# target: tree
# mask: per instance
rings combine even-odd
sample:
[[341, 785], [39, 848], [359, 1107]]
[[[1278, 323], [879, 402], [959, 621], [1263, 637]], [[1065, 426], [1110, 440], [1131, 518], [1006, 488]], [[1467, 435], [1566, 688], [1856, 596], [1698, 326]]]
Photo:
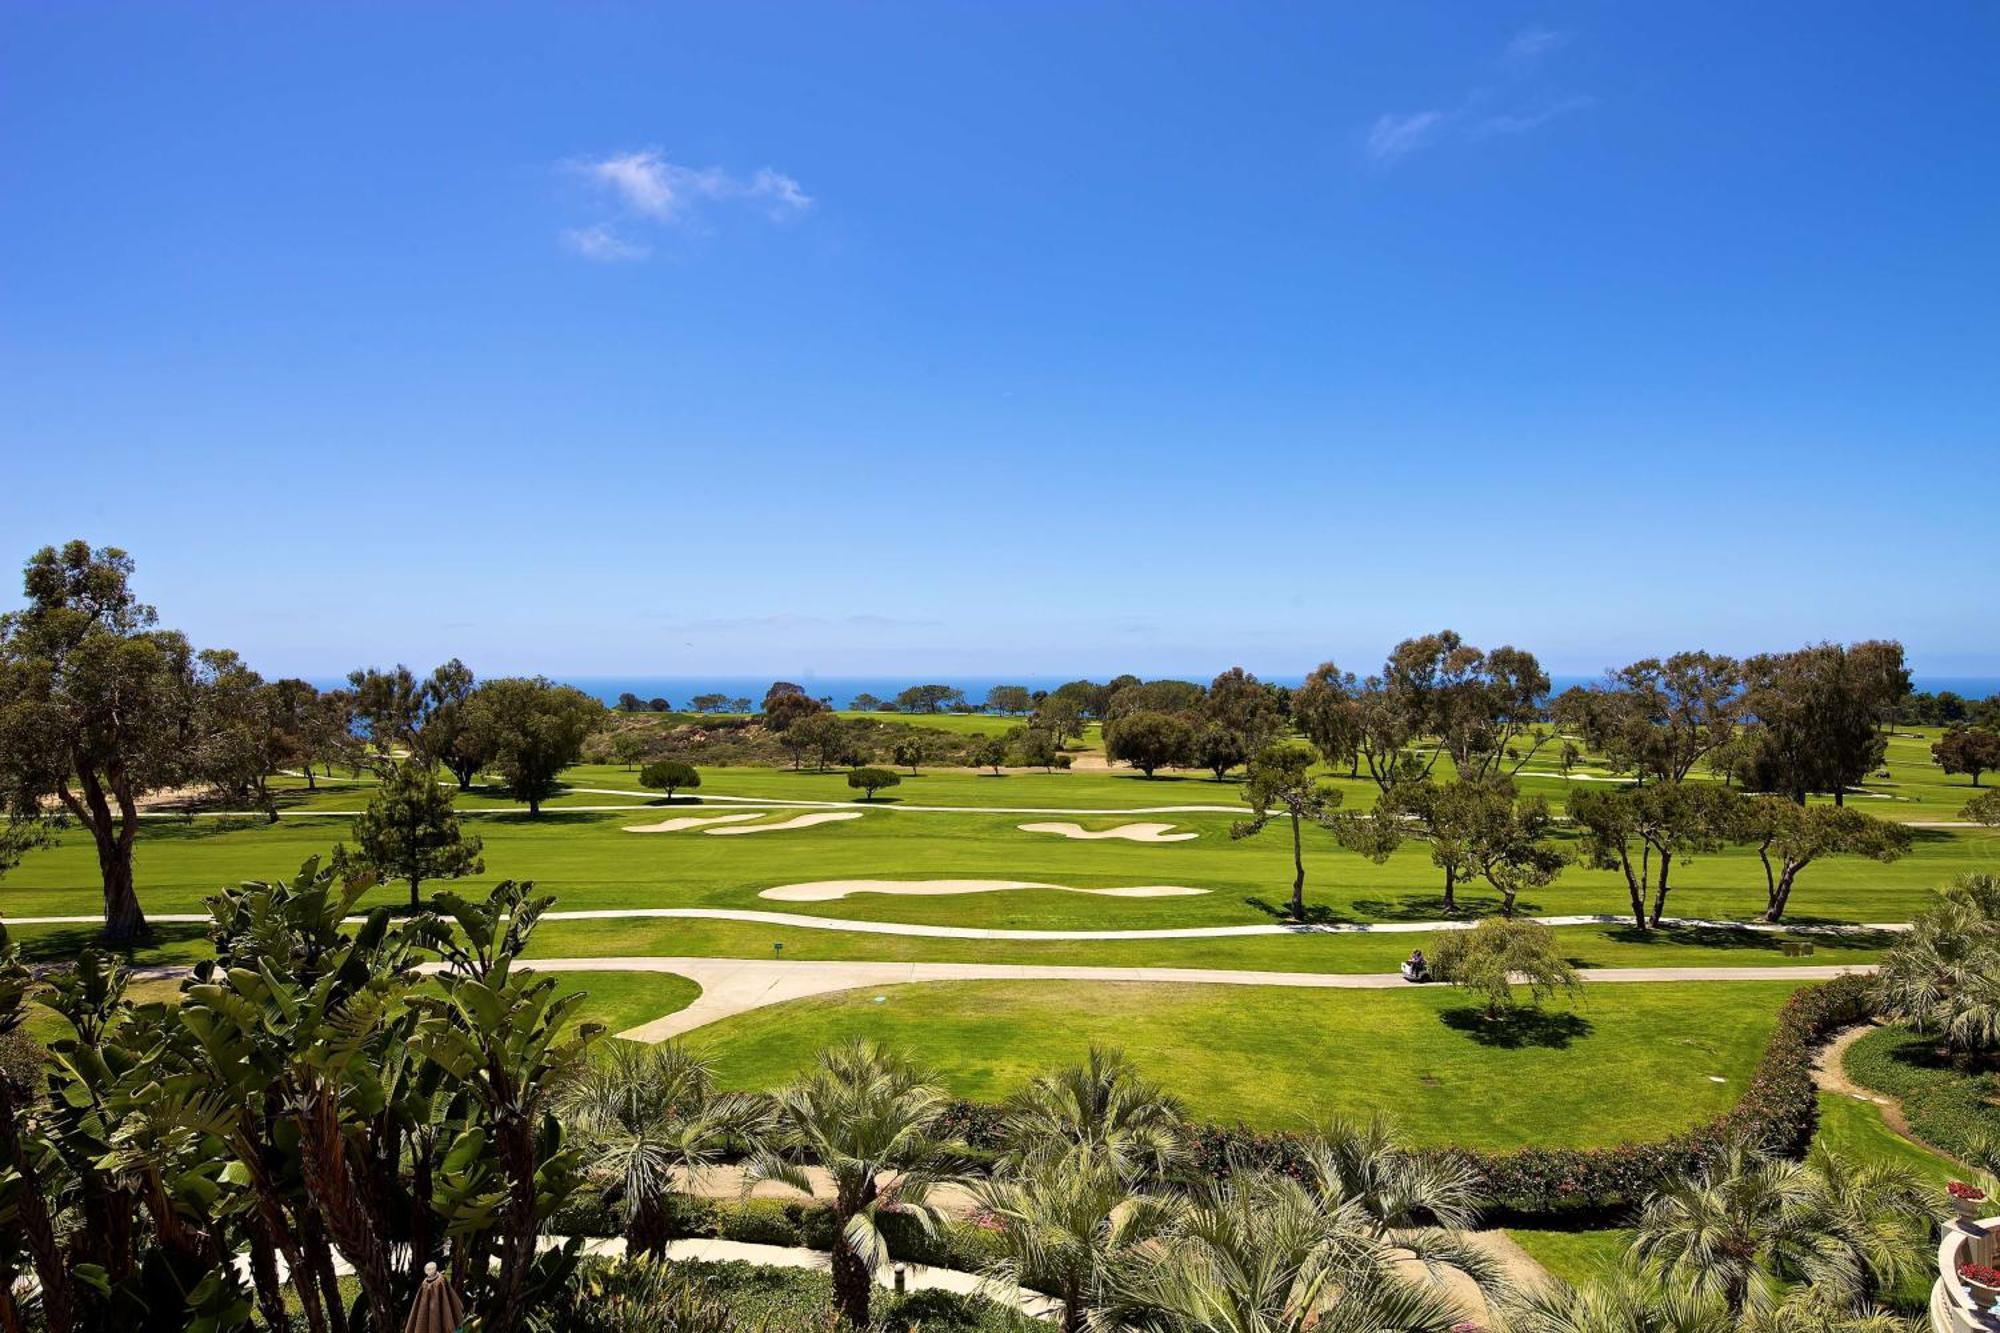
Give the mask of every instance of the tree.
[[1010, 715], [1026, 715], [1033, 707], [1032, 697], [1025, 687], [1017, 685], [995, 685], [988, 692], [985, 703], [986, 711]]
[[1429, 964], [1438, 978], [1484, 997], [1487, 1017], [1492, 1018], [1514, 1007], [1514, 986], [1525, 985], [1535, 1007], [1559, 992], [1573, 997], [1581, 993], [1582, 983], [1577, 971], [1560, 952], [1557, 938], [1551, 928], [1531, 920], [1488, 918], [1469, 929], [1441, 933]]
[[1204, 712], [1209, 720], [1234, 735], [1242, 758], [1261, 751], [1284, 727], [1285, 715], [1274, 689], [1240, 667], [1233, 667], [1215, 677], [1207, 690]]
[[1070, 740], [1081, 738], [1085, 731], [1084, 713], [1076, 698], [1058, 691], [1045, 697], [1036, 705], [1030, 724], [1032, 728], [1049, 732], [1058, 751]]
[[736, 697], [731, 700], [728, 706], [728, 711], [737, 714], [749, 714], [751, 707], [751, 701], [744, 697]]
[[756, 1134], [764, 1122], [755, 1098], [717, 1092], [711, 1063], [675, 1042], [652, 1045], [620, 1041], [612, 1043], [558, 1094], [557, 1111], [581, 1136], [594, 1174], [609, 1183], [617, 1199], [629, 1254], [662, 1255], [673, 1235], [668, 1202], [675, 1193], [698, 1185], [703, 1172], [720, 1160], [736, 1141]]
[[642, 787], [655, 790], [663, 790], [670, 802], [676, 791], [698, 789], [701, 785], [701, 775], [693, 765], [677, 760], [666, 760], [647, 764], [640, 772], [639, 781]]
[[1475, 875], [1477, 862], [1472, 848], [1481, 822], [1481, 806], [1489, 798], [1490, 789], [1483, 783], [1462, 781], [1442, 785], [1419, 779], [1408, 779], [1392, 786], [1380, 803], [1396, 815], [1407, 820], [1429, 848], [1433, 864], [1444, 872], [1442, 910], [1448, 914], [1457, 913], [1456, 885]]
[[628, 691], [620, 693], [616, 705], [617, 710], [623, 712], [635, 712], [644, 711], [645, 705], [643, 700], [635, 693]]
[[1968, 774], [1972, 787], [1979, 787], [1982, 772], [2000, 769], [2000, 732], [1980, 727], [1952, 727], [1942, 739], [1931, 746], [1932, 756], [1946, 774]]
[[315, 765], [325, 766], [330, 773], [334, 762], [356, 763], [359, 742], [354, 732], [354, 696], [347, 690], [331, 690], [317, 693], [306, 707], [295, 733], [294, 749], [310, 790], [316, 788], [313, 772]]
[[1824, 643], [1789, 653], [1758, 656], [1745, 663], [1746, 705], [1756, 743], [1749, 776], [1757, 789], [1783, 792], [1802, 804], [1811, 791], [1830, 791], [1839, 805], [1847, 791], [1880, 765], [1887, 743], [1881, 724], [1894, 713], [1898, 678], [1907, 685], [1900, 644], [1875, 642], [1846, 646]]
[[1048, 700], [1060, 700], [1074, 709], [1079, 716], [1103, 719], [1112, 691], [1111, 687], [1086, 680], [1076, 680], [1061, 685], [1048, 696]]
[[1355, 698], [1357, 684], [1353, 673], [1344, 673], [1329, 660], [1313, 670], [1292, 697], [1293, 720], [1301, 733], [1318, 750], [1323, 761], [1332, 766], [1348, 765], [1350, 776], [1357, 776], [1360, 756], [1359, 716]]
[[802, 721], [828, 711], [823, 704], [807, 695], [799, 685], [781, 681], [773, 684], [767, 692], [762, 705], [763, 724], [770, 732], [783, 733]]
[[[1414, 1333], [1443, 1333], [1469, 1324], [1470, 1313], [1430, 1265], [1405, 1266], [1404, 1256], [1363, 1209], [1346, 1200], [1330, 1202], [1301, 1180], [1242, 1164], [1221, 1180], [1204, 1180], [1190, 1190], [1171, 1228], [1158, 1240], [1142, 1247], [1115, 1272], [1105, 1326], [1191, 1333], [1368, 1333], [1385, 1328]], [[1479, 1261], [1461, 1246], [1454, 1251], [1476, 1266]]]
[[472, 671], [455, 658], [436, 668], [421, 686], [422, 713], [413, 738], [413, 750], [454, 774], [461, 791], [468, 790], [488, 756], [481, 733], [472, 725], [468, 705], [476, 684]]
[[1963, 874], [1937, 896], [1931, 907], [1920, 913], [1884, 957], [1875, 987], [1882, 1015], [1902, 1020], [1920, 1033], [1934, 1033], [1949, 1051], [1982, 1054], [2000, 1050], [2000, 877], [1984, 873]]
[[452, 879], [483, 872], [482, 839], [462, 833], [452, 790], [439, 782], [438, 772], [414, 758], [396, 765], [371, 796], [364, 811], [355, 818], [352, 830], [358, 851], [350, 857], [342, 846], [336, 848], [334, 864], [345, 872], [351, 865], [365, 868], [383, 880], [408, 885], [411, 911], [421, 910], [420, 887], [425, 880]]
[[899, 785], [901, 780], [899, 775], [889, 769], [863, 766], [854, 769], [847, 774], [847, 783], [850, 788], [863, 791], [865, 800], [872, 801], [877, 791]]
[[285, 733], [280, 729], [274, 693], [259, 674], [247, 666], [233, 650], [210, 650], [197, 653], [193, 698], [192, 733], [189, 739], [190, 775], [208, 784], [222, 798], [257, 805], [274, 824], [280, 815], [268, 789], [268, 779], [289, 759]]
[[[1574, 790], [1567, 797], [1567, 809], [1580, 834], [1586, 861], [1595, 868], [1622, 871], [1627, 884], [1636, 929], [1657, 929], [1663, 922], [1672, 866], [1699, 853], [1714, 852], [1741, 829], [1740, 796], [1710, 782], [1654, 784], [1622, 790]], [[1653, 896], [1649, 918], [1646, 902], [1649, 887]]]
[[1113, 761], [1126, 762], [1150, 779], [1159, 768], [1186, 763], [1193, 744], [1193, 730], [1187, 721], [1176, 714], [1142, 711], [1122, 715], [1105, 725], [1104, 736], [1107, 757]]
[[128, 586], [134, 563], [124, 551], [73, 540], [60, 549], [45, 547], [28, 560], [24, 572], [25, 607], [0, 617], [0, 790], [13, 817], [40, 816], [43, 801], [51, 796], [90, 833], [96, 848], [108, 941], [124, 945], [148, 933], [134, 883], [132, 850], [140, 822], [136, 799], [145, 792], [175, 785], [187, 776], [193, 705], [194, 656], [184, 636], [157, 628], [154, 608], [137, 602]]
[[1294, 920], [1303, 921], [1305, 872], [1302, 845], [1302, 825], [1306, 822], [1323, 824], [1344, 799], [1344, 792], [1309, 775], [1314, 756], [1310, 748], [1293, 743], [1278, 743], [1267, 747], [1251, 762], [1242, 794], [1253, 812], [1251, 819], [1233, 824], [1230, 831], [1233, 840], [1253, 836], [1265, 828], [1276, 811], [1289, 820], [1295, 872], [1288, 911]]
[[641, 727], [621, 726], [614, 730], [608, 741], [609, 749], [614, 760], [623, 765], [629, 771], [642, 760], [651, 747], [651, 739]]
[[1698, 763], [1734, 738], [1743, 710], [1743, 670], [1735, 658], [1687, 650], [1665, 658], [1646, 658], [1613, 672], [1603, 685], [1566, 691], [1553, 709], [1559, 727], [1580, 734], [1615, 770], [1637, 772], [1642, 780], [1684, 781]]
[[[821, 1052], [808, 1072], [772, 1096], [771, 1117], [745, 1167], [746, 1188], [764, 1179], [789, 1186], [810, 1197], [815, 1191], [805, 1168], [818, 1165], [831, 1177], [833, 1234], [831, 1264], [835, 1306], [839, 1315], [856, 1328], [868, 1328], [873, 1273], [889, 1256], [878, 1222], [882, 1211], [891, 1208], [913, 1218], [928, 1232], [936, 1229], [941, 1216], [928, 1197], [935, 1186], [955, 1179], [950, 1158], [936, 1135], [947, 1100], [928, 1075], [908, 1060], [871, 1043], [857, 1042]], [[886, 1185], [882, 1178], [893, 1171], [895, 1180]]]
[[963, 702], [963, 694], [958, 690], [945, 684], [926, 684], [908, 687], [897, 694], [895, 701], [901, 711], [931, 714]]
[[1766, 1314], [1778, 1305], [1788, 1283], [1802, 1285], [1848, 1309], [1861, 1309], [1906, 1277], [1923, 1271], [1934, 1222], [1926, 1188], [1907, 1167], [1882, 1163], [1858, 1166], [1819, 1146], [1805, 1162], [1759, 1158], [1740, 1146], [1729, 1148], [1714, 1165], [1654, 1194], [1641, 1211], [1630, 1253], [1635, 1262], [1655, 1267], [1664, 1279], [1699, 1296], [1720, 1299], [1732, 1317]]
[[829, 711], [822, 709], [792, 724], [785, 733], [784, 742], [793, 752], [795, 769], [802, 754], [809, 752], [815, 755], [817, 770], [824, 772], [834, 764], [846, 739], [846, 728], [838, 717]]
[[1204, 722], [1194, 734], [1188, 757], [1194, 764], [1211, 772], [1217, 782], [1223, 781], [1229, 769], [1245, 761], [1250, 753], [1245, 746], [1242, 733], [1217, 721]]
[[1004, 1103], [1001, 1136], [1004, 1146], [1001, 1167], [1012, 1170], [1034, 1158], [1073, 1158], [1081, 1155], [1109, 1160], [1128, 1178], [1158, 1178], [1188, 1156], [1190, 1131], [1183, 1104], [1145, 1076], [1120, 1052], [1092, 1045], [1082, 1064], [1065, 1066], [1037, 1076]]
[[893, 747], [892, 754], [895, 763], [908, 767], [912, 776], [917, 775], [920, 765], [928, 759], [928, 747], [921, 737], [911, 736], [897, 741]]
[[1761, 919], [1771, 924], [1782, 920], [1798, 874], [1815, 860], [1830, 855], [1861, 855], [1882, 863], [1892, 862], [1910, 850], [1914, 836], [1908, 827], [1835, 806], [1800, 806], [1780, 798], [1756, 797], [1745, 802], [1742, 829], [1743, 839], [1756, 843], [1767, 882], [1767, 907]]
[[728, 709], [730, 701], [725, 694], [710, 692], [694, 696], [690, 702], [691, 710], [698, 713], [717, 713]]
[[542, 802], [555, 793], [561, 771], [579, 760], [585, 739], [600, 722], [604, 711], [600, 701], [574, 688], [556, 684], [545, 677], [492, 679], [480, 685], [467, 702], [468, 720], [484, 753], [490, 754], [514, 798], [527, 802], [531, 817], [539, 815]]
[[881, 710], [883, 702], [880, 698], [870, 693], [864, 692], [854, 696], [850, 703], [850, 708], [855, 711], [866, 712], [875, 712]]
[[1060, 756], [1060, 748], [1052, 733], [1038, 726], [1016, 728], [1009, 733], [1007, 740], [1015, 761], [1021, 765], [1041, 767], [1052, 772]]
[[1111, 1159], [1085, 1154], [1032, 1159], [1015, 1173], [982, 1183], [974, 1192], [981, 1210], [998, 1223], [997, 1240], [1002, 1257], [992, 1276], [1048, 1291], [1063, 1303], [1059, 1328], [1068, 1333], [1103, 1327], [1092, 1319], [1093, 1313], [1114, 1303], [1112, 1276], [1166, 1229], [1174, 1210], [1167, 1200], [1142, 1193]]
[[1164, 713], [1197, 716], [1204, 706], [1206, 692], [1202, 686], [1190, 681], [1166, 679], [1143, 682], [1134, 677], [1121, 677], [1113, 682], [1102, 717], [1107, 723], [1138, 713]]
[[377, 760], [385, 766], [393, 762], [397, 749], [414, 749], [416, 732], [424, 707], [422, 686], [407, 666], [399, 664], [386, 671], [373, 668], [358, 669], [349, 673], [348, 679], [352, 691], [355, 717], [363, 726], [366, 740]]
[[975, 740], [968, 752], [969, 763], [975, 768], [990, 768], [995, 776], [999, 776], [1008, 756], [1008, 746], [1002, 737], [982, 737]]
[[[1532, 653], [1506, 646], [1487, 652], [1465, 642], [1455, 631], [1447, 630], [1402, 641], [1389, 654], [1378, 682], [1383, 704], [1404, 737], [1435, 736], [1440, 743], [1421, 767], [1427, 775], [1442, 755], [1449, 754], [1461, 776], [1486, 776], [1502, 772], [1514, 740], [1543, 719], [1550, 680]], [[1542, 731], [1513, 765], [1516, 772], [1552, 734]]]

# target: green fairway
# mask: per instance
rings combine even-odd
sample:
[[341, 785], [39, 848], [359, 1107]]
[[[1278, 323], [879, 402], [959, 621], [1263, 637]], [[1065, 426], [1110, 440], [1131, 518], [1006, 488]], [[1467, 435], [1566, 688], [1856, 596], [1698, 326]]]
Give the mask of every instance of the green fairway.
[[[1034, 816], [876, 809], [840, 823], [722, 837], [698, 831], [630, 834], [626, 826], [660, 822], [667, 806], [623, 812], [494, 813], [467, 821], [485, 843], [486, 876], [465, 882], [468, 893], [503, 877], [531, 879], [569, 908], [694, 906], [800, 911], [800, 907], [758, 897], [761, 888], [826, 879], [1007, 879], [1089, 888], [1166, 884], [1208, 889], [1201, 895], [1165, 898], [1107, 898], [1039, 890], [928, 898], [864, 895], [810, 904], [810, 915], [1004, 928], [1089, 930], [1239, 924], [1275, 920], [1290, 885], [1290, 848], [1284, 836], [1231, 840], [1228, 813], [1159, 815], [1196, 840], [1156, 845], [1071, 839], [1019, 829]], [[142, 901], [154, 912], [192, 912], [220, 884], [290, 875], [306, 855], [323, 855], [348, 832], [345, 819], [293, 815], [274, 825], [257, 818], [150, 819], [142, 829], [134, 857]], [[1986, 830], [1924, 829], [1912, 854], [1891, 865], [1842, 858], [1813, 865], [1802, 875], [1792, 904], [1798, 920], [1892, 921], [1909, 920], [1935, 886], [1964, 871], [2000, 867], [2000, 835]], [[1311, 829], [1307, 838], [1308, 903], [1316, 920], [1427, 920], [1441, 915], [1438, 874], [1422, 845], [1411, 842], [1380, 866], [1341, 851], [1329, 834]], [[71, 832], [58, 847], [31, 854], [0, 889], [0, 902], [11, 917], [91, 913], [102, 906], [95, 857], [87, 839]], [[1748, 850], [1737, 849], [1683, 863], [1668, 910], [1674, 914], [1748, 918], [1761, 910], [1763, 870]], [[1532, 914], [1619, 913], [1626, 907], [1623, 881], [1617, 874], [1572, 864], [1552, 886], [1523, 895], [1521, 909]], [[1462, 892], [1461, 905], [1478, 912], [1494, 905], [1492, 892], [1475, 885]], [[727, 813], [732, 808], [675, 803], [672, 815]], [[395, 902], [398, 891], [382, 888], [374, 901]]]
[[1489, 1026], [1456, 994], [1442, 988], [1401, 991], [1314, 991], [1283, 988], [1100, 983], [968, 982], [883, 987], [773, 1006], [702, 1028], [689, 1039], [717, 1057], [719, 1075], [729, 1086], [753, 1088], [779, 1084], [828, 1044], [868, 1036], [905, 1049], [934, 1067], [954, 1094], [996, 1100], [1047, 1068], [1079, 1059], [1093, 1042], [1121, 1048], [1204, 1119], [1287, 1129], [1326, 1114], [1387, 1112], [1414, 1142], [1496, 1148], [1533, 1144], [1596, 1146], [1656, 1136], [1720, 1113], [1741, 1095], [1790, 986], [1777, 982], [1593, 987], [1577, 1010], [1552, 1009], [1536, 1021]]
[[601, 1023], [611, 1035], [688, 1007], [700, 994], [700, 986], [686, 978], [659, 972], [599, 972], [560, 975], [559, 988], [563, 994], [582, 991], [586, 997], [576, 1014], [577, 1021]]

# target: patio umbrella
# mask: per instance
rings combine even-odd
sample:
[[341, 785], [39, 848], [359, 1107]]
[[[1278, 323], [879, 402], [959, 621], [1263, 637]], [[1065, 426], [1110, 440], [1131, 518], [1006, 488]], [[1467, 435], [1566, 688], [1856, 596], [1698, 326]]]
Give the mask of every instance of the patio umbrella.
[[434, 1263], [427, 1263], [423, 1280], [404, 1328], [404, 1333], [456, 1333], [464, 1318], [464, 1304]]

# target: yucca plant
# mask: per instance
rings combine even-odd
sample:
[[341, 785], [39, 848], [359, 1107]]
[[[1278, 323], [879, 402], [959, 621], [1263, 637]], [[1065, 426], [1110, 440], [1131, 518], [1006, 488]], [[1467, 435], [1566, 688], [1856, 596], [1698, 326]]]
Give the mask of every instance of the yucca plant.
[[1003, 1169], [1017, 1169], [1034, 1156], [1066, 1155], [1079, 1148], [1108, 1157], [1114, 1166], [1131, 1175], [1154, 1176], [1187, 1157], [1186, 1117], [1181, 1103], [1138, 1072], [1122, 1053], [1092, 1045], [1083, 1063], [1041, 1074], [1011, 1098], [1006, 1105], [1002, 1131], [1006, 1145]]
[[1109, 1276], [1136, 1248], [1162, 1234], [1176, 1212], [1171, 1200], [1137, 1191], [1129, 1176], [1109, 1154], [1088, 1149], [1031, 1156], [1009, 1176], [982, 1183], [975, 1192], [980, 1210], [993, 1224], [1003, 1256], [990, 1273], [997, 1280], [1048, 1292], [1062, 1302], [1061, 1326], [1065, 1333], [1109, 1328], [1099, 1313], [1110, 1303]]

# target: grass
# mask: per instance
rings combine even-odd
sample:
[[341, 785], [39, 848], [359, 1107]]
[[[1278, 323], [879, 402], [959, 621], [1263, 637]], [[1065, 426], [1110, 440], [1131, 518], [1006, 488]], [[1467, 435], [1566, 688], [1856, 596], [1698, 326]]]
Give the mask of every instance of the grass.
[[[692, 831], [639, 835], [623, 832], [627, 824], [656, 821], [661, 803], [626, 813], [495, 813], [468, 821], [484, 842], [488, 874], [465, 885], [473, 893], [503, 876], [534, 880], [567, 907], [702, 906], [770, 909], [758, 889], [803, 880], [842, 878], [1009, 878], [1087, 887], [1164, 883], [1208, 888], [1200, 897], [1113, 899], [1039, 891], [921, 899], [864, 896], [814, 905], [813, 915], [1015, 928], [1100, 929], [1239, 924], [1275, 920], [1290, 884], [1289, 838], [1230, 839], [1228, 813], [1160, 816], [1199, 836], [1193, 841], [1161, 845], [1075, 841], [1018, 829], [1030, 816], [875, 809], [857, 819], [805, 829], [723, 838]], [[323, 855], [348, 832], [343, 819], [290, 817], [273, 826], [259, 819], [154, 820], [143, 826], [134, 858], [144, 903], [155, 912], [192, 912], [220, 884], [292, 874], [307, 855]], [[1811, 866], [1801, 877], [1794, 901], [1799, 919], [1907, 921], [1925, 902], [1932, 888], [1965, 871], [2000, 867], [2000, 833], [1919, 829], [1916, 851], [1893, 865], [1838, 859]], [[1316, 918], [1335, 921], [1426, 919], [1440, 915], [1438, 874], [1422, 845], [1410, 843], [1381, 866], [1340, 851], [1330, 835], [1313, 830], [1307, 843], [1308, 903]], [[31, 854], [5, 881], [4, 900], [10, 916], [90, 914], [102, 906], [89, 840], [72, 830], [57, 847]], [[1740, 850], [1693, 859], [1680, 870], [1670, 912], [1746, 919], [1761, 910], [1764, 879], [1754, 855]], [[1553, 886], [1524, 895], [1523, 909], [1535, 914], [1616, 913], [1625, 905], [1623, 881], [1615, 874], [1573, 864]], [[1462, 898], [1473, 911], [1492, 907], [1495, 895], [1475, 887]], [[384, 887], [370, 901], [396, 902], [398, 891]], [[763, 770], [767, 784], [788, 776]], [[676, 801], [676, 812], [702, 808]]]
[[952, 1093], [985, 1101], [1003, 1097], [1038, 1072], [1079, 1059], [1092, 1043], [1119, 1047], [1204, 1119], [1288, 1129], [1317, 1116], [1387, 1111], [1413, 1142], [1495, 1148], [1532, 1144], [1604, 1145], [1650, 1137], [1706, 1119], [1739, 1097], [1791, 986], [1785, 983], [1635, 984], [1595, 988], [1574, 1012], [1554, 1008], [1537, 1020], [1488, 1026], [1459, 994], [1441, 988], [1359, 991], [1156, 984], [967, 982], [894, 986], [798, 1001], [744, 1014], [702, 1029], [690, 1039], [717, 1058], [719, 1077], [731, 1087], [756, 1088], [780, 1084], [825, 1046], [860, 1036], [906, 1049], [935, 1068]]
[[1964, 1172], [1942, 1156], [1898, 1134], [1886, 1124], [1878, 1105], [1843, 1094], [1822, 1092], [1819, 1098], [1819, 1129], [1816, 1141], [1847, 1157], [1870, 1162], [1881, 1162], [1899, 1166], [1942, 1188], [1948, 1181], [1964, 1177]]
[[1628, 1228], [1579, 1229], [1575, 1230], [1509, 1227], [1505, 1232], [1556, 1278], [1573, 1286], [1605, 1278], [1623, 1263], [1634, 1233]]

